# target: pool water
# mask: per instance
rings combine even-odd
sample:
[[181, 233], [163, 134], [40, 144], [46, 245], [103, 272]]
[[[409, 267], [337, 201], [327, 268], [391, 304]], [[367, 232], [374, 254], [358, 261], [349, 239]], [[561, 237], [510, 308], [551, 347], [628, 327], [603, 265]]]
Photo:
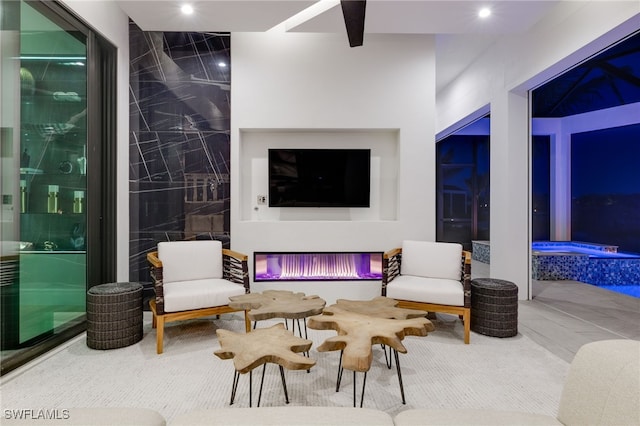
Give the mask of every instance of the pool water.
[[640, 258], [640, 254], [635, 253], [617, 252], [605, 251], [602, 246], [594, 245], [590, 245], [586, 243], [568, 243], [532, 242], [532, 250], [537, 252], [565, 254], [585, 254], [592, 258], [632, 259], [636, 259]]
[[633, 297], [640, 298], [640, 285], [596, 285], [597, 287], [616, 292]]

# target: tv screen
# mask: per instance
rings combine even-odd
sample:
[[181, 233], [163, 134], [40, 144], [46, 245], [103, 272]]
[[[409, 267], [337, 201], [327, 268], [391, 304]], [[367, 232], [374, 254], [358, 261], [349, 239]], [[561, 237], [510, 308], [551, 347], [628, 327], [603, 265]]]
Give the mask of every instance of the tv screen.
[[370, 149], [269, 149], [269, 207], [370, 207]]

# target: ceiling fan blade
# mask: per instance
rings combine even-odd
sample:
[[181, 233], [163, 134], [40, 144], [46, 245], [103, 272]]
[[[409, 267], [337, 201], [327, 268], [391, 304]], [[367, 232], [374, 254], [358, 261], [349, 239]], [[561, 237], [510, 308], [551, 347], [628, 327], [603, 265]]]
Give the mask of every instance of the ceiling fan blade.
[[366, 0], [341, 0], [341, 5], [345, 22], [349, 43], [351, 47], [363, 46], [364, 29], [365, 19]]

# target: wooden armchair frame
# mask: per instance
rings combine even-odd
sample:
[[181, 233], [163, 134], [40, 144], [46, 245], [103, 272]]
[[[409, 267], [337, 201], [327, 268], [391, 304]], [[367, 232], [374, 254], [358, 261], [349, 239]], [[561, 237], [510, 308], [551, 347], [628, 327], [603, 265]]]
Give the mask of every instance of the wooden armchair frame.
[[[461, 273], [460, 282], [463, 287], [464, 297], [464, 306], [443, 305], [405, 300], [398, 300], [398, 307], [404, 308], [424, 310], [431, 312], [439, 312], [457, 315], [462, 319], [464, 327], [464, 343], [469, 345], [470, 339], [470, 321], [471, 299], [471, 253], [463, 250], [461, 258]], [[395, 248], [383, 254], [383, 273], [381, 295], [386, 297], [387, 285], [394, 279], [401, 274], [402, 252], [402, 248]]]
[[[156, 329], [157, 354], [163, 353], [164, 323], [228, 313], [240, 311], [225, 305], [214, 307], [174, 312], [164, 312], [163, 265], [156, 250], [147, 254], [147, 259], [150, 266], [150, 273], [154, 286], [155, 298], [148, 302], [153, 315], [152, 327]], [[248, 256], [228, 249], [222, 249], [223, 263], [223, 279], [244, 286], [245, 294], [250, 293], [250, 286], [248, 272]], [[246, 332], [250, 332], [251, 324], [246, 309], [244, 315]]]

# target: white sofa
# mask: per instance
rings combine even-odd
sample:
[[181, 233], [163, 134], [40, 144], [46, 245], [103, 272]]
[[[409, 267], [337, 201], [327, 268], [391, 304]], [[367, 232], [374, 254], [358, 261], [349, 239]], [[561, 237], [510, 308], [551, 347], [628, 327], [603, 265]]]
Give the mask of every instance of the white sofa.
[[556, 417], [510, 411], [466, 409], [419, 409], [409, 410], [399, 413], [394, 420], [396, 426], [430, 425], [561, 425], [572, 426], [605, 425], [627, 426], [640, 425], [640, 341], [628, 340], [609, 340], [590, 343], [581, 347], [572, 361], [563, 389]]
[[[408, 409], [393, 417], [382, 411], [368, 408], [287, 406], [254, 408], [218, 408], [192, 411], [179, 415], [170, 422], [169, 426], [228, 425], [238, 426], [335, 425], [417, 426], [422, 425], [555, 425], [577, 426], [598, 425], [627, 426], [640, 425], [640, 341], [628, 340], [609, 340], [586, 344], [579, 350], [571, 364], [559, 403], [557, 417], [531, 413], [482, 409]], [[126, 425], [165, 426], [166, 420], [154, 410], [130, 408], [77, 408], [68, 410], [68, 419], [55, 420], [7, 418], [6, 411], [0, 422], [4, 425]]]
[[352, 426], [393, 426], [394, 422], [392, 416], [385, 412], [379, 410], [366, 408], [338, 407], [286, 406], [278, 407], [242, 408], [229, 408], [213, 409], [190, 412], [180, 416], [171, 421], [169, 426], [193, 426], [216, 425], [251, 426], [280, 426], [284, 425], [327, 426], [337, 425]]

